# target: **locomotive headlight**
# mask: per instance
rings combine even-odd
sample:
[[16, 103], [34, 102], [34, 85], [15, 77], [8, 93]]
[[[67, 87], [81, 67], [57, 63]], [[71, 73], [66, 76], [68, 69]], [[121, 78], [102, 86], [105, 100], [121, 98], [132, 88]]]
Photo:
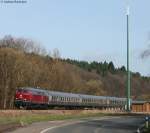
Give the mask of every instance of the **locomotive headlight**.
[[18, 97], [22, 98], [22, 94]]

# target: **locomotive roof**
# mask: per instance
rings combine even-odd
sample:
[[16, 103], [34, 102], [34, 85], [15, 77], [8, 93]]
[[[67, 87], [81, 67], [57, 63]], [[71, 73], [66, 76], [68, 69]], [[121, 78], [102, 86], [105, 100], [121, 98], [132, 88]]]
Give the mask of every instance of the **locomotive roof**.
[[49, 94], [53, 96], [57, 96], [70, 97], [74, 97], [79, 98], [79, 95], [78, 94], [68, 93], [62, 92], [48, 91]]
[[22, 87], [24, 88], [20, 88], [24, 90], [35, 91], [42, 92], [46, 92], [46, 90], [36, 88], [26, 87]]
[[101, 96], [87, 95], [79, 95], [83, 98], [88, 98], [99, 99], [103, 99], [116, 100], [122, 100], [123, 101], [127, 99], [123, 98], [113, 97], [105, 96]]
[[88, 95], [80, 94], [80, 97], [85, 98], [98, 99], [106, 99], [108, 97], [104, 96], [100, 96]]

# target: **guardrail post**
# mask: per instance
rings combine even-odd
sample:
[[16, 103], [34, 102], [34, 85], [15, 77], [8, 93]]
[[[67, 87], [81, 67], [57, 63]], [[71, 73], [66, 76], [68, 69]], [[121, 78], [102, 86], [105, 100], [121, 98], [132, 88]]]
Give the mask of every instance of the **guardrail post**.
[[149, 117], [147, 115], [145, 118], [145, 126], [148, 130], [149, 126]]

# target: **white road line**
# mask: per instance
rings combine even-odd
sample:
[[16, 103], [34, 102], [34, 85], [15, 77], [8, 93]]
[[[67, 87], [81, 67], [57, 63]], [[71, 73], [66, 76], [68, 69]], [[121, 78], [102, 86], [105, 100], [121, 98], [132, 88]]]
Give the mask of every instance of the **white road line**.
[[70, 123], [59, 125], [61, 126], [56, 126], [48, 128], [45, 129], [40, 132], [41, 133], [46, 133], [48, 131], [53, 129], [62, 127], [74, 124], [79, 123], [86, 122], [84, 121], [79, 121], [77, 122]]
[[[46, 132], [51, 130], [54, 129], [66, 126], [78, 123], [82, 123], [87, 121], [77, 121], [75, 122], [70, 123], [59, 125], [61, 126], [55, 126], [48, 128], [45, 129], [40, 132], [41, 133], [46, 133]], [[104, 120], [113, 118], [117, 119], [115, 118], [121, 118], [119, 117], [104, 117], [106, 118], [93, 119], [96, 120]]]

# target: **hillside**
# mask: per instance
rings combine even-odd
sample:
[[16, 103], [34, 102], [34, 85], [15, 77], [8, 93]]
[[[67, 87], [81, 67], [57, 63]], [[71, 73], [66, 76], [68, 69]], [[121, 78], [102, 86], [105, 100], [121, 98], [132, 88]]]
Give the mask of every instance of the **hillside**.
[[[8, 36], [0, 40], [0, 101], [0, 108], [13, 108], [14, 95], [16, 88], [26, 86], [43, 88], [49, 90], [61, 91], [66, 92], [79, 93], [95, 95], [105, 95], [112, 96], [125, 97], [126, 70], [124, 66], [120, 68], [115, 68], [112, 61], [109, 63], [105, 62], [101, 63], [95, 62], [90, 63], [83, 61], [77, 61], [69, 59], [60, 59], [58, 50], [54, 51], [53, 56], [46, 53], [45, 50], [37, 46], [33, 41], [20, 38], [13, 38]], [[136, 99], [146, 99], [150, 98], [150, 94], [147, 92], [150, 92], [150, 78], [146, 77], [141, 77], [140, 73], [132, 73], [132, 97]]]

